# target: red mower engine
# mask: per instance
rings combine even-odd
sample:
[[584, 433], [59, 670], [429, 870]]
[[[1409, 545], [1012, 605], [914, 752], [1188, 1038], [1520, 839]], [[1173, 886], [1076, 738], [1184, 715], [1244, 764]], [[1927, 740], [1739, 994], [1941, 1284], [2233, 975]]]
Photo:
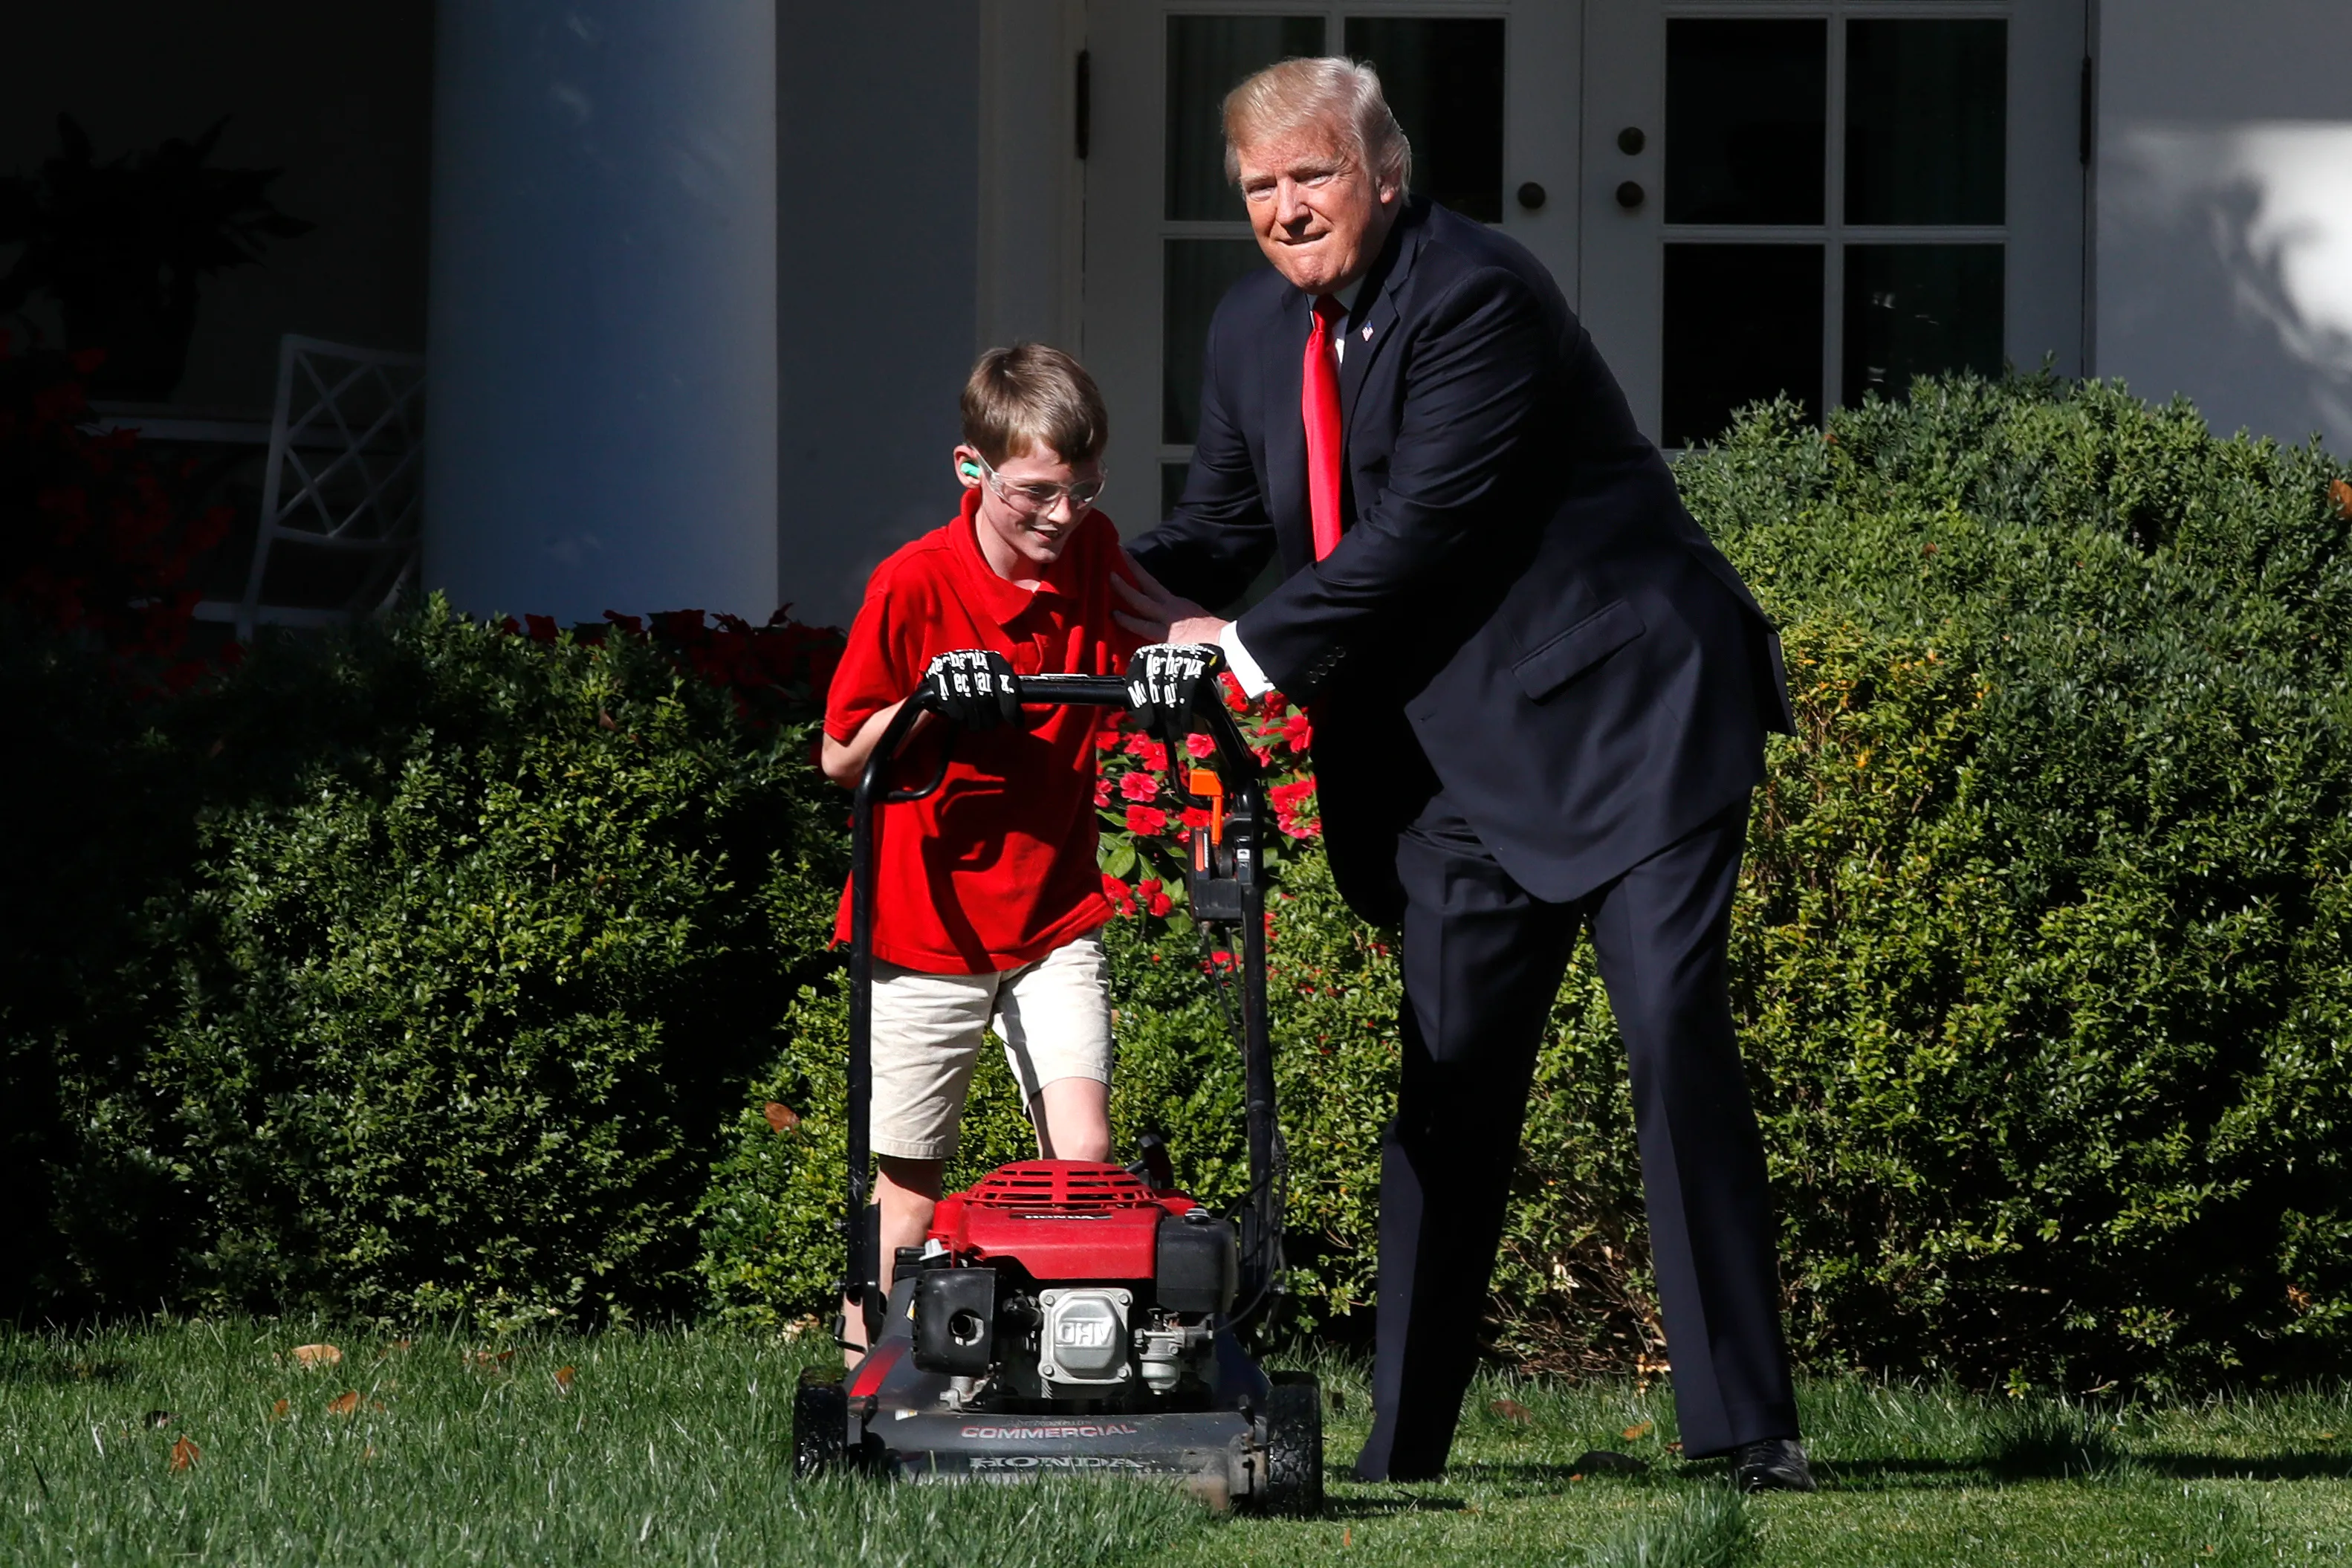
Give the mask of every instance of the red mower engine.
[[1239, 1256], [1234, 1227], [1178, 1192], [1156, 1188], [1118, 1164], [1037, 1160], [1000, 1168], [970, 1189], [940, 1200], [925, 1248], [900, 1254], [912, 1279], [912, 1360], [922, 1370], [955, 1377], [964, 1402], [991, 1395], [1117, 1410], [1147, 1400], [1159, 1408], [1209, 1385], [1214, 1318], [1231, 1312], [1238, 1287]]

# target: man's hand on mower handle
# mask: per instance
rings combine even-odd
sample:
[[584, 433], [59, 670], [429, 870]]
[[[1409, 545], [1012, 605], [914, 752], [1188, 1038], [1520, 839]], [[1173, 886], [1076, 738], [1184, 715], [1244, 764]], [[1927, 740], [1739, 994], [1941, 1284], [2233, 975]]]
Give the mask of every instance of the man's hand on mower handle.
[[1021, 703], [1017, 676], [1009, 661], [1000, 654], [985, 649], [964, 649], [936, 655], [926, 670], [922, 689], [944, 718], [969, 730], [982, 731], [1018, 721]]
[[1140, 647], [1128, 663], [1129, 711], [1139, 726], [1170, 746], [1179, 745], [1192, 728], [1192, 713], [1202, 682], [1212, 679], [1222, 665], [1222, 651], [1211, 643], [1160, 643]]

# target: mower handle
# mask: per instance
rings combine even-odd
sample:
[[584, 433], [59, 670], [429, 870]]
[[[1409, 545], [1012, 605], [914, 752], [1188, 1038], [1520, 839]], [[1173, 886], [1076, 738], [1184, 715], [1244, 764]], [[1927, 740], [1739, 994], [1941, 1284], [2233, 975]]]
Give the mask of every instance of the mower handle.
[[[1222, 700], [1217, 682], [1204, 681], [1196, 689], [1191, 718], [1213, 742], [1228, 796], [1224, 830], [1241, 894], [1242, 1000], [1246, 1133], [1252, 1194], [1244, 1216], [1244, 1289], [1262, 1303], [1280, 1265], [1279, 1194], [1275, 1193], [1275, 1088], [1266, 1012], [1265, 889], [1260, 849], [1266, 824], [1262, 765]], [[884, 788], [883, 775], [923, 714], [940, 711], [935, 699], [920, 689], [905, 700], [869, 755], [854, 795], [852, 823], [847, 1210], [844, 1227], [849, 1251], [845, 1292], [862, 1308], [869, 1348], [879, 1335], [885, 1307], [878, 1289], [878, 1243], [864, 1219], [868, 1198], [870, 1147], [874, 815], [877, 805], [920, 801], [942, 787], [954, 745], [950, 729], [931, 777], [919, 788]], [[1086, 706], [1125, 709], [1130, 698], [1123, 677], [1042, 674], [1015, 677], [1021, 706]]]

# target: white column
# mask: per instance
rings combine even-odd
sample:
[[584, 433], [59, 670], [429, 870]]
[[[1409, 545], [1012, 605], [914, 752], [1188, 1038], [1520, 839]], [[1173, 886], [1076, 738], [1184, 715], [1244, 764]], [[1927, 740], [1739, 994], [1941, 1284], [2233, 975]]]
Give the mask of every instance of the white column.
[[566, 623], [621, 612], [698, 608], [765, 617], [777, 577], [777, 149], [775, 0], [440, 0], [437, 14], [428, 358], [429, 389], [425, 580], [469, 614], [545, 612]]

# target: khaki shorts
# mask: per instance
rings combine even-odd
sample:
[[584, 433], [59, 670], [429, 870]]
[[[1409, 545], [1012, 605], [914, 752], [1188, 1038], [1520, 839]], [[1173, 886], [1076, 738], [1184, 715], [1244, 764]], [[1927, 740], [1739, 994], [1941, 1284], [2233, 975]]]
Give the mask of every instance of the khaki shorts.
[[876, 960], [873, 965], [871, 1146], [879, 1154], [912, 1159], [946, 1159], [956, 1150], [960, 1121], [986, 1029], [993, 1025], [1027, 1106], [1045, 1084], [1072, 1076], [1108, 1082], [1112, 1051], [1106, 956], [1099, 933], [1088, 933], [1055, 949], [1041, 960], [1006, 971], [965, 974], [929, 974]]

